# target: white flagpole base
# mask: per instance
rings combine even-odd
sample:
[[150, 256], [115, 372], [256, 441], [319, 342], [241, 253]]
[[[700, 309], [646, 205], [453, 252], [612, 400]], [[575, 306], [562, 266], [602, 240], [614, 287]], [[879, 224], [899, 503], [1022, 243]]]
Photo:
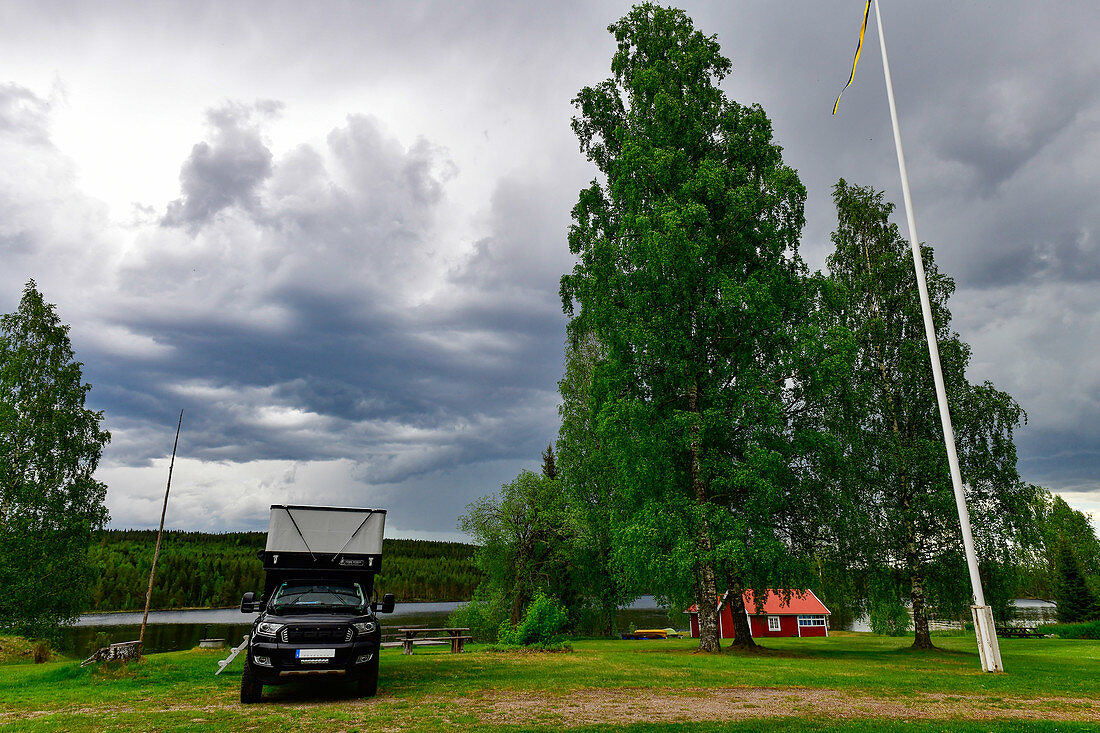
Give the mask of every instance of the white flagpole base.
[[977, 641], [983, 669], [988, 672], [1003, 672], [1004, 668], [1001, 657], [991, 607], [986, 605], [973, 605], [971, 607]]

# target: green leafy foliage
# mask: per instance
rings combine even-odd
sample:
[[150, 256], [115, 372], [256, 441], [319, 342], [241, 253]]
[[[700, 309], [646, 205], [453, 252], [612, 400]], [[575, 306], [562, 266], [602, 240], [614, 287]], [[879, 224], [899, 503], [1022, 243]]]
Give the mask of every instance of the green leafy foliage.
[[569, 598], [576, 594], [576, 586], [571, 579], [572, 561], [568, 550], [573, 532], [573, 521], [556, 479], [524, 470], [511, 482], [502, 486], [500, 494], [484, 497], [469, 505], [460, 520], [460, 528], [474, 537], [477, 546], [477, 564], [484, 575], [485, 583], [481, 599], [492, 606], [491, 617], [506, 618], [514, 624], [519, 622], [527, 605], [540, 591], [561, 598]]
[[[958, 520], [910, 249], [889, 219], [894, 207], [879, 192], [840, 181], [833, 189], [839, 224], [832, 238], [836, 250], [827, 260], [830, 273], [823, 303], [835, 326], [851, 332], [856, 353], [848, 379], [839, 381], [823, 415], [825, 427], [844, 444], [843, 459], [834, 466], [831, 482], [838, 509], [834, 547], [837, 557], [871, 576], [900, 575], [907, 582], [895, 585], [907, 598], [913, 611], [915, 647], [931, 647], [928, 620], [931, 607], [946, 615], [960, 615], [971, 601]], [[922, 249], [934, 323], [970, 515], [979, 556], [983, 558], [994, 604], [1003, 619], [1014, 582], [1010, 567], [1021, 564], [1038, 544], [1037, 520], [1042, 498], [1037, 488], [1021, 481], [1017, 473], [1014, 431], [1026, 417], [1019, 404], [989, 383], [974, 385], [965, 378], [971, 350], [951, 328], [947, 302], [954, 290], [954, 281], [938, 269], [930, 246]]]
[[[561, 293], [574, 345], [589, 339], [600, 350], [586, 389], [574, 392], [588, 403], [568, 407], [578, 421], [564, 430], [558, 446], [571, 495], [597, 499], [586, 530], [610, 539], [599, 551], [622, 569], [621, 589], [657, 585], [666, 599], [705, 599], [700, 608], [712, 609], [719, 579], [734, 589], [790, 582], [803, 566], [794, 560], [796, 546], [814, 532], [807, 524], [818, 495], [810, 489], [804, 458], [827, 439], [802, 418], [836, 365], [831, 338], [801, 338], [820, 329], [809, 321], [814, 288], [797, 253], [806, 193], [795, 172], [785, 165], [764, 109], [727, 100], [719, 85], [733, 66], [682, 11], [644, 3], [609, 27], [617, 42], [610, 78], [578, 92], [573, 127], [583, 151], [602, 176], [580, 192], [568, 240], [577, 265], [562, 278]], [[709, 609], [702, 617], [701, 649], [717, 650], [716, 619]], [[606, 476], [583, 488], [599, 471]]]
[[912, 625], [910, 616], [905, 606], [895, 598], [883, 598], [870, 604], [869, 611], [869, 624], [872, 632], [889, 636], [905, 636], [911, 629]]
[[[163, 539], [151, 604], [155, 609], [213, 607], [226, 607], [238, 604], [244, 592], [261, 590], [263, 583], [262, 563], [256, 554], [266, 543], [266, 533], [252, 532], [216, 534], [194, 532], [166, 531]], [[383, 545], [382, 572], [376, 577], [375, 594], [394, 593], [400, 601], [450, 601], [470, 598], [481, 577], [474, 563], [474, 547], [459, 543], [385, 539]], [[88, 551], [93, 577], [90, 608], [94, 610], [134, 610], [143, 608], [155, 541], [156, 530], [109, 530], [101, 532]]]
[[106, 486], [92, 478], [110, 434], [101, 428], [102, 413], [86, 408], [85, 402], [91, 386], [82, 381], [82, 364], [76, 360], [68, 336], [68, 327], [62, 324], [53, 305], [46, 303], [33, 280], [26, 285], [17, 310], [0, 318], [0, 627], [31, 637], [55, 635], [61, 625], [71, 622], [86, 607], [91, 575], [86, 553], [92, 534], [109, 519], [104, 503]]
[[501, 624], [505, 622], [505, 613], [500, 605], [485, 599], [483, 587], [479, 587], [474, 592], [473, 598], [468, 602], [459, 606], [448, 616], [447, 625], [451, 627], [468, 628], [473, 639], [478, 642], [492, 642], [496, 640]]
[[1054, 634], [1061, 638], [1068, 639], [1091, 639], [1096, 640], [1100, 639], [1100, 619], [1087, 622], [1048, 624], [1040, 626], [1036, 630], [1048, 634]]
[[561, 639], [560, 635], [567, 622], [567, 613], [560, 603], [541, 592], [537, 592], [525, 610], [522, 620], [514, 625], [506, 621], [502, 622], [498, 634], [498, 644], [524, 646], [535, 644], [547, 645], [560, 643]]
[[1092, 594], [1100, 596], [1100, 541], [1088, 515], [1069, 506], [1061, 497], [1041, 489], [1042, 501], [1039, 523], [1043, 546], [1031, 556], [1020, 572], [1019, 587], [1022, 594], [1043, 598], [1053, 598], [1058, 594], [1059, 555], [1063, 546], [1071, 553], [1085, 579], [1086, 586]]
[[614, 457], [599, 433], [597, 402], [592, 390], [595, 371], [605, 357], [605, 350], [591, 334], [569, 339], [566, 346], [565, 373], [559, 383], [562, 402], [559, 411], [561, 422], [558, 441], [561, 490], [574, 513], [576, 534], [571, 548], [579, 587], [578, 602], [569, 608], [574, 628], [585, 632], [613, 635], [616, 609], [642, 593], [653, 590], [649, 585], [630, 588], [622, 565], [614, 557], [615, 526], [622, 518], [615, 481]]
[[1100, 599], [1088, 588], [1081, 564], [1064, 535], [1059, 542], [1056, 567], [1055, 596], [1059, 621], [1063, 623], [1073, 623], [1096, 619], [1100, 619]]

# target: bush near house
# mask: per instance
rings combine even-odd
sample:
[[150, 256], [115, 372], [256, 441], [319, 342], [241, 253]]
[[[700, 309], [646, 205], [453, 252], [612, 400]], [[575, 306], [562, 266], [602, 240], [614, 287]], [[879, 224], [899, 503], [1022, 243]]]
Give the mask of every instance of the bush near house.
[[1043, 633], [1050, 634], [1054, 634], [1061, 638], [1070, 639], [1100, 639], [1100, 619], [1088, 622], [1057, 624], [1050, 624], [1039, 626], [1037, 630]]

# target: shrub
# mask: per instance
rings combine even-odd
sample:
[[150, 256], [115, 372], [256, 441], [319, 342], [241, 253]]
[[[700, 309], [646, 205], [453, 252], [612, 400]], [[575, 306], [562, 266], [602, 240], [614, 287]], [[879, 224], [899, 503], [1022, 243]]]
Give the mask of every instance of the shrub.
[[525, 653], [568, 653], [573, 652], [573, 647], [568, 643], [564, 641], [559, 641], [552, 643], [536, 643], [524, 646], [520, 646], [509, 644], [493, 644], [485, 646], [483, 651], [492, 652]]
[[44, 640], [39, 640], [33, 643], [33, 657], [36, 664], [44, 663], [49, 661], [51, 653], [49, 643]]
[[111, 643], [111, 639], [109, 635], [102, 631], [97, 631], [90, 640], [87, 651], [87, 655], [91, 656], [100, 649], [109, 646]]
[[894, 599], [887, 599], [872, 604], [869, 610], [869, 622], [872, 632], [889, 636], [903, 636], [907, 634], [910, 628], [911, 620], [907, 608]]
[[495, 640], [502, 618], [503, 614], [495, 609], [494, 604], [481, 597], [479, 588], [472, 600], [456, 608], [448, 617], [448, 625], [452, 627], [462, 627], [469, 628], [474, 641], [483, 642], [491, 642]]
[[1050, 634], [1055, 634], [1061, 638], [1076, 639], [1100, 639], [1100, 620], [1078, 623], [1054, 624], [1048, 624], [1039, 626], [1037, 630], [1043, 633]]
[[498, 643], [504, 645], [525, 646], [534, 644], [553, 645], [560, 642], [559, 634], [567, 622], [567, 615], [565, 610], [557, 600], [545, 595], [540, 591], [534, 597], [525, 611], [523, 619], [513, 628], [506, 620], [500, 624], [498, 635]]

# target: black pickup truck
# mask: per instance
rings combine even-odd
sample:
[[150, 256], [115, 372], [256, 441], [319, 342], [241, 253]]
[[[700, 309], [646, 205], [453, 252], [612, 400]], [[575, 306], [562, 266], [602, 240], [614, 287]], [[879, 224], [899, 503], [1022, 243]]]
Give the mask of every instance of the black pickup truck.
[[243, 595], [241, 612], [261, 612], [253, 625], [242, 678], [240, 698], [242, 703], [261, 702], [263, 685], [280, 685], [305, 676], [328, 675], [353, 681], [362, 697], [377, 694], [381, 629], [376, 613], [392, 613], [394, 606], [393, 594], [386, 594], [380, 603], [372, 601], [374, 575], [380, 570], [382, 537], [385, 514], [384, 510], [273, 505], [267, 547], [262, 553], [266, 573], [265, 590], [260, 600], [252, 592]]

